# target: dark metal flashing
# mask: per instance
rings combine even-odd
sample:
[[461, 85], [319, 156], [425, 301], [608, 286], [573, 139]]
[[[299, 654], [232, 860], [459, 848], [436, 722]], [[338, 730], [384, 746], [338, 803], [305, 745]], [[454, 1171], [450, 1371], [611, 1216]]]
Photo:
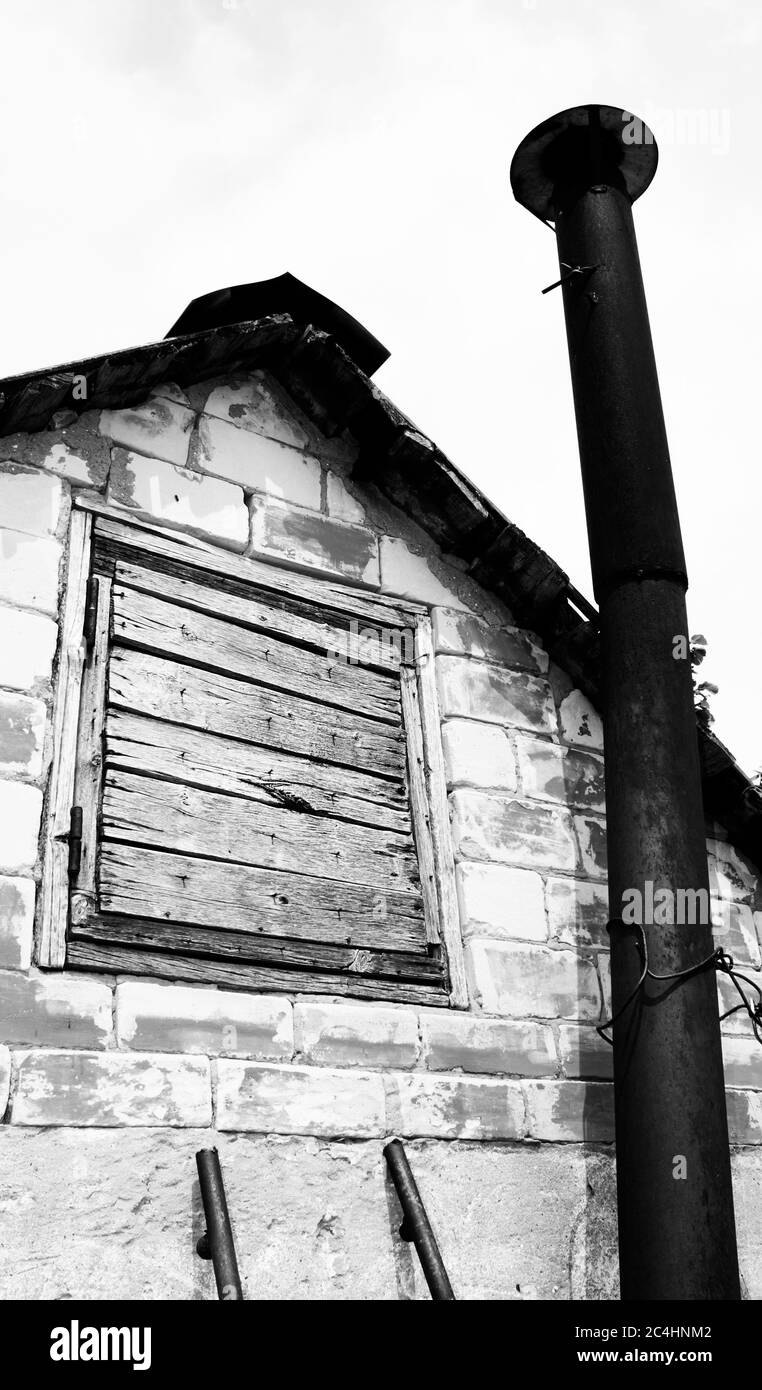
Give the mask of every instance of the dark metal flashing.
[[[150, 389], [164, 380], [187, 386], [229, 373], [265, 367], [325, 434], [334, 435], [348, 428], [360, 445], [355, 477], [371, 483], [427, 531], [441, 548], [467, 561], [471, 576], [506, 603], [518, 623], [538, 633], [551, 657], [600, 708], [598, 631], [591, 604], [580, 613], [580, 598], [566, 574], [547, 554], [510, 521], [386, 397], [329, 332], [280, 312], [254, 320], [224, 325], [140, 347], [0, 381], [0, 436], [56, 428], [52, 417], [59, 411], [126, 407], [144, 399]], [[712, 731], [697, 726], [706, 816], [723, 823], [735, 844], [762, 868], [762, 797]], [[84, 397], [73, 398], [72, 386], [84, 380]]]
[[389, 358], [389, 351], [355, 319], [339, 306], [300, 281], [288, 272], [272, 279], [218, 290], [193, 300], [167, 334], [168, 339], [233, 324], [256, 320], [272, 314], [287, 314], [297, 322], [312, 324], [333, 336], [362, 371], [371, 375]]

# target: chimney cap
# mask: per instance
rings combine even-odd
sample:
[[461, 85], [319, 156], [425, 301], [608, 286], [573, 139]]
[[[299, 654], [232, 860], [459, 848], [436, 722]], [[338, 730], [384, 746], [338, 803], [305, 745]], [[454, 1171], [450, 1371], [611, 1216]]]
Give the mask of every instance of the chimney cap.
[[510, 180], [515, 199], [544, 222], [555, 220], [557, 192], [560, 186], [588, 187], [597, 182], [617, 184], [633, 202], [646, 190], [654, 176], [658, 161], [658, 150], [652, 132], [640, 118], [621, 108], [591, 104], [568, 109], [549, 118], [533, 129], [519, 144], [511, 163]]

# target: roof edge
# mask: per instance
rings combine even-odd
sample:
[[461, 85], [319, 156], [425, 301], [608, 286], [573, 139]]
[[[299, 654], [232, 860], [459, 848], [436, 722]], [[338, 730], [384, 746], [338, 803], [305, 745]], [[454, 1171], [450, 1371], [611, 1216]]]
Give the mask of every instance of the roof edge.
[[[466, 561], [469, 574], [504, 601], [520, 624], [536, 632], [552, 658], [588, 697], [600, 707], [597, 611], [575, 591], [564, 571], [541, 548], [509, 521], [372, 382], [333, 334], [283, 313], [221, 326], [135, 348], [0, 381], [0, 436], [55, 427], [56, 412], [125, 407], [144, 399], [154, 385], [170, 380], [184, 386], [230, 372], [267, 368], [323, 432], [330, 436], [349, 428], [361, 446], [354, 476], [371, 482], [431, 535], [439, 546]], [[706, 814], [726, 826], [735, 843], [762, 868], [762, 797], [722, 742], [709, 730], [697, 724]]]

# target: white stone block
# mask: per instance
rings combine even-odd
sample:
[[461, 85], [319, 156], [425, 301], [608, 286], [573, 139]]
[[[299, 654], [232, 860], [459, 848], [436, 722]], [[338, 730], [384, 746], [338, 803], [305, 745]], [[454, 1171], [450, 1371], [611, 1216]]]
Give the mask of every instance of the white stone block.
[[564, 809], [536, 804], [525, 804], [516, 799], [491, 793], [461, 788], [450, 795], [453, 840], [458, 858], [514, 864], [518, 867], [559, 869], [572, 872], [576, 865], [576, 848], [569, 815]]
[[457, 585], [455, 577], [447, 584], [438, 578], [425, 555], [420, 555], [411, 550], [404, 540], [382, 536], [380, 546], [381, 576], [381, 588], [385, 592], [429, 605], [443, 605], [468, 611], [451, 585]]
[[387, 1094], [390, 1116], [395, 1131], [405, 1137], [431, 1137], [444, 1139], [485, 1141], [519, 1139], [524, 1134], [524, 1103], [520, 1082], [470, 1077], [448, 1077], [417, 1072], [387, 1078]]
[[294, 1014], [296, 1052], [308, 1062], [320, 1065], [353, 1066], [384, 1069], [390, 1067], [405, 1068], [414, 1066], [419, 1052], [417, 1017], [411, 1010], [384, 1007], [378, 1004], [368, 1005], [346, 1003], [296, 1002]]
[[760, 871], [747, 857], [730, 844], [708, 839], [707, 843], [710, 887], [713, 896], [724, 900], [749, 903], [759, 905], [755, 900], [758, 896], [762, 903], [762, 887]]
[[252, 1057], [265, 1060], [291, 1059], [293, 1052], [292, 1004], [286, 998], [146, 982], [123, 982], [116, 989], [116, 1017], [119, 1044], [133, 1050]]
[[592, 879], [605, 879], [607, 875], [607, 850], [606, 821], [602, 817], [575, 815], [573, 818], [575, 831], [580, 849], [581, 866], [583, 874]]
[[216, 385], [209, 394], [204, 405], [204, 414], [232, 424], [246, 432], [254, 432], [297, 448], [307, 447], [311, 443], [312, 432], [290, 399], [274, 379], [264, 372], [258, 370], [245, 377]]
[[762, 1049], [755, 1037], [724, 1036], [722, 1042], [726, 1086], [762, 1090]]
[[603, 728], [600, 716], [586, 696], [580, 690], [573, 690], [562, 702], [559, 708], [559, 717], [562, 736], [567, 742], [599, 750], [603, 749]]
[[604, 762], [600, 756], [574, 748], [566, 748], [542, 739], [519, 737], [517, 747], [523, 794], [601, 812], [605, 812]]
[[33, 936], [35, 901], [35, 883], [27, 878], [2, 876], [0, 880], [0, 967], [13, 969], [26, 970], [30, 967]]
[[177, 401], [157, 396], [152, 396], [143, 404], [116, 411], [105, 410], [101, 413], [100, 433], [115, 444], [135, 453], [181, 466], [187, 463], [191, 432], [195, 418], [193, 412]]
[[217, 1125], [220, 1130], [282, 1134], [354, 1137], [382, 1136], [387, 1129], [383, 1078], [380, 1073], [313, 1067], [309, 1068], [260, 1064], [222, 1059], [218, 1062]]
[[318, 460], [276, 440], [204, 414], [200, 420], [198, 442], [193, 458], [194, 465], [202, 471], [237, 483], [241, 488], [266, 494], [270, 497], [319, 511], [321, 500], [321, 469]]
[[542, 878], [537, 872], [494, 864], [464, 862], [457, 864], [456, 873], [463, 936], [477, 936], [544, 941], [547, 937]]
[[37, 859], [42, 801], [42, 794], [39, 789], [25, 784], [0, 780], [0, 869], [12, 872], [33, 868]]
[[341, 477], [330, 470], [327, 475], [327, 505], [329, 515], [345, 521], [363, 524], [366, 514], [366, 509], [347, 489]]
[[175, 467], [168, 462], [117, 449], [114, 454], [109, 484], [109, 499], [162, 522], [178, 526], [219, 542], [235, 550], [243, 550], [248, 542], [248, 513], [242, 490], [229, 483], [189, 469]]
[[61, 556], [61, 546], [56, 539], [31, 537], [13, 530], [1, 530], [0, 535], [0, 600], [12, 604], [35, 609], [55, 615], [58, 607], [59, 568]]
[[503, 791], [515, 791], [517, 787], [515, 760], [506, 732], [498, 726], [461, 719], [445, 721], [442, 727], [442, 738], [448, 787], [463, 784], [481, 788], [491, 788]]
[[605, 1143], [614, 1139], [614, 1097], [612, 1084], [563, 1080], [525, 1082], [524, 1087], [527, 1098], [528, 1132], [531, 1138], [546, 1142]]
[[99, 1127], [144, 1126], [210, 1126], [212, 1118], [210, 1068], [208, 1058], [142, 1055], [115, 1052], [51, 1051], [41, 1050], [15, 1054], [19, 1082], [11, 1110], [12, 1125]]
[[[93, 459], [88, 451], [82, 450], [62, 439], [53, 441], [48, 452], [42, 461], [42, 466], [47, 470], [59, 476], [68, 483], [100, 488], [104, 485], [108, 470], [101, 459]], [[106, 441], [102, 439], [104, 449], [108, 448]]]
[[555, 1075], [558, 1067], [552, 1031], [549, 1025], [523, 1020], [499, 1020], [441, 1009], [421, 1014], [421, 1027], [428, 1070], [445, 1071], [461, 1070], [465, 1073], [506, 1074], [522, 1076]]
[[579, 947], [592, 946], [609, 948], [609, 940], [606, 928], [609, 916], [607, 890], [604, 884], [577, 879], [559, 879], [548, 879], [547, 898], [550, 935], [565, 943]]
[[745, 1146], [762, 1144], [762, 1092], [728, 1087], [726, 1091], [726, 1099], [729, 1135], [731, 1145]]
[[435, 664], [441, 711], [444, 717], [460, 716], [507, 727], [525, 728], [539, 733], [550, 734], [555, 731], [555, 715], [549, 686], [545, 679], [520, 672], [510, 672], [498, 666], [462, 657], [437, 655]]
[[559, 1051], [565, 1074], [572, 1078], [580, 1078], [611, 1079], [613, 1075], [613, 1048], [598, 1033], [593, 1025], [581, 1025], [574, 1023], [562, 1023], [559, 1027]]
[[524, 945], [488, 940], [473, 940], [466, 945], [466, 964], [474, 998], [484, 1012], [515, 1018], [561, 1018], [598, 1023], [601, 993], [593, 963], [570, 950], [553, 950], [543, 946]]
[[436, 606], [432, 613], [434, 647], [438, 654], [467, 656], [502, 664], [512, 669], [523, 670], [538, 674], [546, 672], [549, 664], [548, 657], [541, 647], [526, 634], [518, 629], [486, 622], [472, 614]]
[[7, 471], [0, 471], [0, 515], [4, 527], [32, 536], [44, 536], [56, 534], [64, 498], [61, 480], [57, 477], [35, 470], [24, 470], [15, 466]]
[[21, 694], [4, 693], [0, 694], [0, 776], [22, 775], [32, 778], [39, 778], [43, 769], [43, 757], [47, 712], [45, 704], [40, 700]]
[[711, 918], [715, 945], [721, 946], [733, 956], [735, 960], [759, 969], [762, 962], [760, 950], [762, 939], [762, 911], [754, 912], [748, 903], [712, 900], [711, 905]]
[[49, 618], [35, 613], [18, 611], [5, 607], [0, 607], [0, 686], [23, 691], [28, 691], [50, 680], [58, 632], [56, 623]]
[[377, 588], [379, 578], [377, 537], [368, 529], [341, 522], [317, 513], [291, 507], [285, 504], [256, 497], [251, 499], [252, 539], [249, 552], [253, 557], [269, 559], [308, 572], [319, 572], [351, 583]]
[[0, 972], [0, 1031], [4, 1040], [10, 1043], [42, 1044], [57, 1047], [104, 1047], [112, 1036], [112, 989], [101, 981], [71, 972], [43, 972], [28, 976], [18, 971]]

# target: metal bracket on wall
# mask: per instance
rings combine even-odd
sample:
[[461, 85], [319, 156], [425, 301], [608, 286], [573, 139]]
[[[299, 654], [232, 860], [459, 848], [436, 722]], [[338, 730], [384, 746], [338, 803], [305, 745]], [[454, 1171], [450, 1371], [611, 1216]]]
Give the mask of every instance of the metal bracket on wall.
[[557, 281], [546, 287], [541, 292], [543, 295], [573, 279], [575, 276], [586, 275], [599, 268], [597, 265], [573, 265], [562, 261], [561, 266], [565, 272]]

